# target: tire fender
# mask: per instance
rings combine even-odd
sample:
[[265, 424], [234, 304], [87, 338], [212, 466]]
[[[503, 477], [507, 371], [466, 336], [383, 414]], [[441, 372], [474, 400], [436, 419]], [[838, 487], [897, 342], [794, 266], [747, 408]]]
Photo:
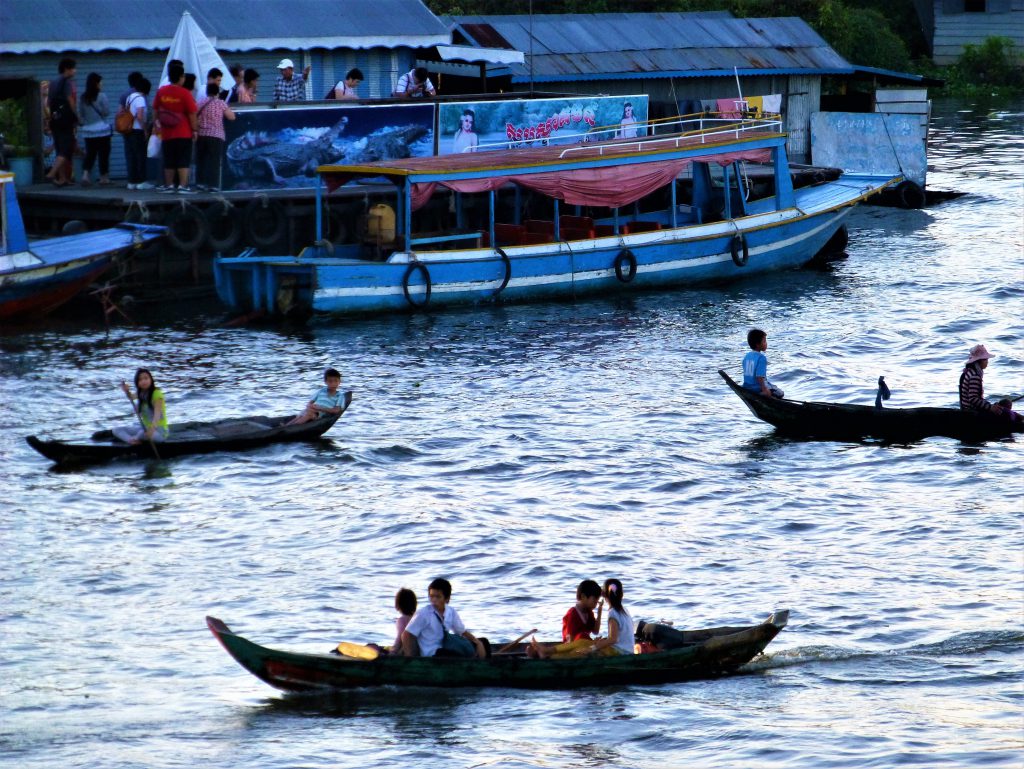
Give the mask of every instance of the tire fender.
[[173, 208], [168, 214], [165, 221], [168, 242], [177, 250], [187, 253], [196, 252], [206, 241], [209, 233], [206, 219], [200, 210], [191, 204], [182, 202], [181, 206]]
[[[628, 249], [622, 249], [615, 258], [613, 265], [616, 277], [621, 283], [629, 283], [636, 277], [637, 271], [637, 261], [633, 253]], [[624, 266], [628, 266], [628, 270], [623, 270]]]
[[274, 246], [284, 237], [287, 227], [287, 216], [283, 206], [277, 201], [264, 196], [251, 200], [247, 205], [243, 213], [244, 229], [245, 235], [249, 243], [258, 248], [270, 248]]
[[[492, 298], [496, 298], [507, 286], [512, 276], [512, 268], [510, 259], [503, 249], [496, 247], [494, 250], [500, 257], [504, 266], [504, 276], [501, 284], [493, 293]], [[429, 297], [429, 288], [428, 295]]]
[[916, 183], [910, 180], [905, 180], [898, 186], [896, 190], [901, 207], [908, 209], [919, 209], [924, 207], [926, 203], [926, 196], [924, 190]]
[[244, 224], [242, 218], [242, 212], [225, 200], [223, 203], [218, 202], [204, 211], [208, 230], [208, 243], [213, 251], [222, 253], [231, 252], [238, 247], [242, 239]]
[[745, 236], [741, 233], [737, 233], [732, 239], [730, 245], [730, 250], [732, 259], [737, 267], [742, 267], [747, 264], [749, 257], [749, 251], [747, 242]]
[[[426, 307], [430, 302], [432, 287], [430, 275], [425, 263], [413, 261], [408, 266], [404, 274], [402, 282], [403, 294], [408, 304], [415, 309], [421, 309]], [[409, 283], [413, 273], [417, 271], [421, 273], [424, 281], [426, 290], [424, 298], [422, 302], [418, 302], [413, 299], [409, 289]]]

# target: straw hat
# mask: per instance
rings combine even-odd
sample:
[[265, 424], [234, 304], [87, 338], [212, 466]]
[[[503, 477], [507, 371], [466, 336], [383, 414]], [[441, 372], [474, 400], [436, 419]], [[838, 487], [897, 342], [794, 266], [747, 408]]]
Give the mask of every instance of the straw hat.
[[967, 364], [970, 364], [979, 360], [988, 359], [994, 357], [989, 353], [984, 345], [978, 344], [970, 349]]
[[294, 68], [294, 64], [291, 59], [287, 58], [283, 58], [277, 66], [277, 69], [282, 70], [288, 68]]

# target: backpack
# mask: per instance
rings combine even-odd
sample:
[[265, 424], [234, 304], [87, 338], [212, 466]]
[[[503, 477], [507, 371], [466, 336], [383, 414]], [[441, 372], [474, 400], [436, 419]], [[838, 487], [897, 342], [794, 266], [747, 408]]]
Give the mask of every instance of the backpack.
[[114, 124], [114, 128], [119, 134], [128, 135], [132, 132], [134, 124], [134, 117], [125, 105], [121, 105], [120, 109], [115, 117]]
[[329, 100], [333, 100], [337, 99], [336, 86], [331, 88], [329, 92], [325, 95], [324, 99]]
[[78, 119], [66, 95], [69, 82], [67, 78], [63, 78], [56, 92], [52, 93], [50, 97], [50, 122], [51, 128], [62, 129], [72, 128], [77, 124]]

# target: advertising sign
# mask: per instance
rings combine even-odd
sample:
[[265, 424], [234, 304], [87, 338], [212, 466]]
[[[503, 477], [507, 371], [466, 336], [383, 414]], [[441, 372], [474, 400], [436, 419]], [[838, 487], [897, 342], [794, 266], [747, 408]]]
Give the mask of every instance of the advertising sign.
[[648, 97], [644, 95], [627, 96], [590, 96], [512, 101], [458, 102], [438, 105], [439, 132], [438, 155], [469, 151], [480, 151], [552, 144], [569, 144], [618, 138], [632, 138], [646, 134], [644, 124], [648, 118]]
[[236, 110], [236, 121], [225, 121], [226, 147], [223, 180], [223, 189], [272, 189], [315, 186], [316, 167], [325, 164], [351, 164], [432, 155], [434, 151], [434, 104], [417, 105], [355, 106], [333, 106], [241, 107]]

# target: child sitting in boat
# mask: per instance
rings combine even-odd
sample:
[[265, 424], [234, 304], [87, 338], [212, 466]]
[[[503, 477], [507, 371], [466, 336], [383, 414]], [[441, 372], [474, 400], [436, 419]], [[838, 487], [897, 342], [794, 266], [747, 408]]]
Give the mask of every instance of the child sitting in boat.
[[137, 415], [141, 425], [113, 428], [112, 433], [116, 438], [126, 443], [139, 444], [144, 440], [160, 442], [166, 440], [169, 430], [163, 391], [157, 387], [149, 369], [139, 368], [136, 373], [134, 379], [136, 394], [132, 393], [131, 388], [123, 381], [121, 385], [123, 390], [133, 402], [138, 401]]
[[998, 401], [998, 404], [1003, 410], [1002, 414], [1012, 422], [1020, 422], [1024, 421], [1024, 415], [1013, 410], [1013, 403], [1010, 399], [1006, 398]]
[[763, 352], [767, 350], [767, 333], [760, 329], [755, 328], [748, 332], [747, 339], [750, 350], [743, 359], [743, 387], [754, 392], [759, 392], [767, 397], [784, 398], [784, 392], [767, 380], [767, 359]]
[[417, 599], [415, 593], [407, 588], [403, 588], [396, 592], [395, 601], [395, 609], [400, 613], [396, 620], [396, 637], [389, 653], [399, 656], [402, 652], [402, 635], [417, 611]]
[[[588, 647], [580, 649], [574, 654], [560, 656], [587, 656], [592, 655], [611, 656], [635, 653], [634, 640], [634, 623], [629, 613], [625, 609], [622, 602], [623, 588], [620, 580], [612, 578], [605, 581], [603, 591], [603, 598], [609, 604], [608, 617], [608, 637], [595, 639]], [[558, 655], [540, 645], [531, 645], [536, 655], [542, 658], [559, 658]]]
[[[567, 611], [562, 622], [562, 644], [543, 646], [533, 638], [527, 650], [528, 656], [535, 658], [565, 658], [582, 655], [590, 650], [594, 643], [592, 636], [599, 632], [603, 602], [601, 598], [601, 588], [595, 581], [587, 579], [580, 583], [576, 592], [577, 603]], [[596, 617], [594, 611], [595, 607], [597, 611]]]
[[419, 610], [401, 634], [403, 654], [410, 657], [423, 656], [473, 657], [486, 658], [487, 650], [483, 639], [478, 639], [467, 630], [456, 610], [449, 605], [452, 589], [449, 580], [437, 577], [428, 585], [428, 597], [430, 605]]
[[336, 415], [341, 413], [344, 401], [344, 394], [340, 391], [341, 375], [335, 368], [328, 368], [324, 374], [325, 387], [322, 387], [316, 391], [303, 412], [298, 415], [287, 423], [289, 425], [304, 424], [319, 418], [325, 414]]

